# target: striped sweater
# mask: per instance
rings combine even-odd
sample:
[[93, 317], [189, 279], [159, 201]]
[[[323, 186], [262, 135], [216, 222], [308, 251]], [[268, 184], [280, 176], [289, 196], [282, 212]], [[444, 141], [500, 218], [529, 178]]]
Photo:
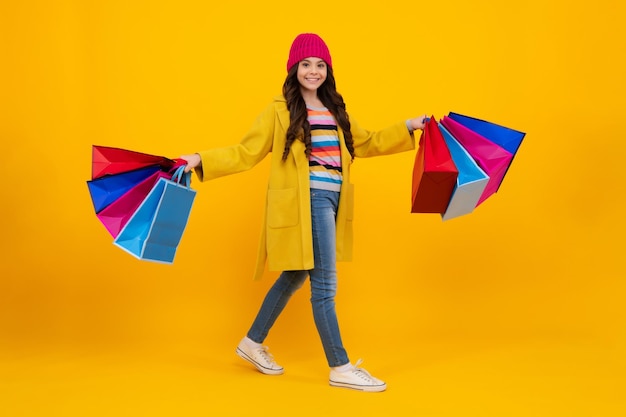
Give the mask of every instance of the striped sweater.
[[342, 178], [341, 157], [340, 146], [336, 121], [330, 112], [327, 108], [307, 107], [308, 115], [308, 120], [311, 127], [311, 135], [312, 147], [311, 154], [309, 158], [310, 180], [310, 188], [327, 190], [339, 192], [341, 190]]

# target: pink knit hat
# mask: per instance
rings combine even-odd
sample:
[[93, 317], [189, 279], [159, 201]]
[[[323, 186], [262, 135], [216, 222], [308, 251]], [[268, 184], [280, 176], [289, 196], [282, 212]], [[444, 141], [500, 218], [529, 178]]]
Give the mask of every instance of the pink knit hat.
[[302, 60], [309, 57], [316, 57], [324, 60], [328, 66], [332, 68], [332, 59], [328, 48], [324, 41], [318, 35], [311, 33], [303, 33], [296, 37], [291, 46], [289, 56], [287, 63], [287, 72], [295, 65]]

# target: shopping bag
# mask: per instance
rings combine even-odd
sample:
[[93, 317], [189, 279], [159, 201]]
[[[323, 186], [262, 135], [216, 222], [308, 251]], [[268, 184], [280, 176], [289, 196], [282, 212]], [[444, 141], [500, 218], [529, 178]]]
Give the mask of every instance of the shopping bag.
[[445, 115], [441, 123], [454, 138], [459, 142], [478, 164], [489, 177], [489, 181], [477, 203], [478, 205], [485, 201], [491, 195], [496, 192], [502, 181], [512, 159], [513, 155], [505, 149], [459, 123]]
[[458, 172], [435, 119], [431, 117], [426, 123], [420, 139], [419, 146], [414, 163], [412, 183], [412, 213], [445, 213], [457, 180]]
[[473, 131], [495, 143], [514, 155], [516, 154], [525, 136], [525, 133], [487, 121], [453, 112], [449, 112], [449, 117]]
[[158, 171], [129, 190], [119, 198], [97, 213], [98, 218], [110, 234], [115, 238], [119, 233], [155, 185], [160, 178], [171, 179], [172, 174], [168, 172]]
[[131, 171], [150, 166], [159, 166], [165, 170], [172, 169], [177, 162], [162, 156], [157, 156], [118, 148], [94, 145], [92, 147], [92, 180], [107, 175], [116, 174]]
[[[130, 219], [115, 239], [114, 244], [139, 259], [171, 264], [173, 261], [187, 223], [195, 197], [196, 191], [190, 188], [190, 173], [183, 174], [184, 167], [180, 166], [176, 171], [171, 179], [160, 178]], [[184, 179], [184, 184], [179, 183]]]
[[447, 130], [445, 127], [439, 124], [439, 128], [442, 133], [444, 139], [459, 173], [456, 184], [446, 211], [442, 215], [442, 219], [447, 220], [473, 212], [479, 199], [482, 195], [488, 183], [489, 179], [487, 175], [478, 165], [471, 156]]
[[95, 211], [98, 213], [123, 195], [132, 188], [160, 170], [160, 166], [149, 166], [144, 168], [114, 175], [108, 175], [87, 181], [87, 184]]
[[458, 113], [450, 112], [449, 117], [475, 132], [495, 143], [511, 153], [513, 156], [507, 168], [507, 173], [513, 161], [526, 134], [523, 132], [490, 122], [476, 118], [464, 115]]

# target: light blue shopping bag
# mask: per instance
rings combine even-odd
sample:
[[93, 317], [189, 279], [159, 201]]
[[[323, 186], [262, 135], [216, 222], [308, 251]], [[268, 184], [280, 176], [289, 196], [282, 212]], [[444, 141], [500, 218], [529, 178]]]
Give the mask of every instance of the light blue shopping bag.
[[196, 191], [190, 188], [190, 179], [191, 173], [184, 174], [184, 165], [176, 170], [171, 180], [164, 178], [160, 178], [115, 239], [114, 244], [140, 259], [169, 264], [173, 263], [176, 252], [186, 226], [195, 197]]
[[471, 156], [443, 125], [439, 124], [444, 140], [450, 152], [453, 161], [459, 171], [456, 184], [446, 210], [442, 215], [442, 219], [446, 220], [471, 213], [475, 208], [489, 181], [488, 175], [482, 170]]
[[526, 133], [487, 121], [453, 112], [449, 112], [449, 117], [459, 123], [505, 149], [506, 151], [510, 152], [513, 156], [507, 167], [507, 173], [514, 159], [526, 134]]

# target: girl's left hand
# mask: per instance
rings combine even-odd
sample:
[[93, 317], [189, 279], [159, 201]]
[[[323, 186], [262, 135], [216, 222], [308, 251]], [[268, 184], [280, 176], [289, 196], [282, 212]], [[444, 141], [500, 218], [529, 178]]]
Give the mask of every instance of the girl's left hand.
[[193, 169], [196, 168], [200, 168], [202, 165], [202, 161], [200, 155], [197, 153], [193, 154], [179, 156], [181, 157], [179, 158], [185, 160], [187, 164], [184, 171], [185, 173], [189, 172]]
[[416, 118], [410, 119], [410, 123], [413, 130], [423, 130], [425, 126], [425, 124], [427, 120], [428, 119], [426, 115], [421, 116]]

